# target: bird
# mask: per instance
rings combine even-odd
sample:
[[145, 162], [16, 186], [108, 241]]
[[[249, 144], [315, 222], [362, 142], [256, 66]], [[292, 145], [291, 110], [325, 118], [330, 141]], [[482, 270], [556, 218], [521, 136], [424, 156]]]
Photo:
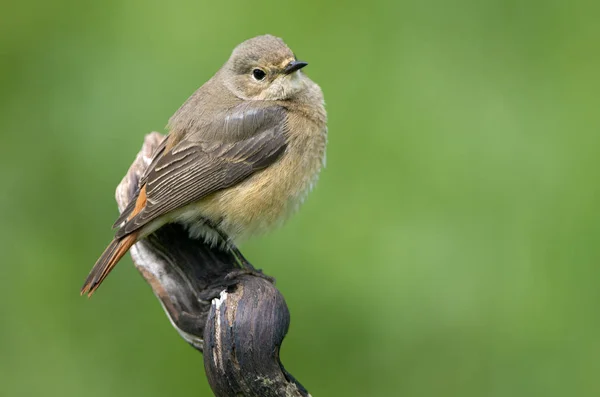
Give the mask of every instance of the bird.
[[191, 237], [221, 249], [277, 228], [296, 212], [317, 180], [326, 158], [327, 134], [327, 117], [322, 89], [303, 72], [308, 63], [298, 59], [281, 38], [266, 34], [249, 39], [235, 47], [229, 58], [217, 72], [188, 98], [169, 120], [167, 127], [168, 133], [155, 150], [149, 165], [139, 180], [137, 192], [113, 225], [116, 230], [114, 238], [93, 266], [81, 290], [81, 294], [92, 295], [119, 261], [134, 244], [169, 223], [178, 223], [184, 226]]

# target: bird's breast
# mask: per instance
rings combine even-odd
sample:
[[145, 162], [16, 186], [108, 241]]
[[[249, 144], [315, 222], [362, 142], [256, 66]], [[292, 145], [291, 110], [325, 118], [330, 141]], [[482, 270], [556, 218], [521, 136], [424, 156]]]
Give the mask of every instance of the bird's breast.
[[183, 217], [189, 219], [188, 224], [192, 233], [216, 240], [217, 236], [207, 233], [206, 227], [191, 219], [197, 214], [209, 219], [231, 238], [237, 241], [262, 233], [279, 226], [292, 214], [296, 212], [318, 179], [318, 175], [325, 161], [325, 150], [327, 137], [325, 125], [308, 119], [301, 115], [288, 115], [288, 144], [285, 152], [276, 162], [263, 170], [257, 172], [247, 179], [235, 186], [215, 193], [192, 206]]

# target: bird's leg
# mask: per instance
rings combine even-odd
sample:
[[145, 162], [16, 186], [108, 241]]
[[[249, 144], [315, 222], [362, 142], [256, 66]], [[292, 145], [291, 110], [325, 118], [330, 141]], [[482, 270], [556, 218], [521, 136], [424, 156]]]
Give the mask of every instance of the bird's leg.
[[228, 239], [226, 243], [231, 251], [238, 259], [242, 267], [249, 270], [254, 271], [256, 270], [253, 266], [243, 255], [235, 245]]
[[217, 233], [224, 243], [226, 248], [231, 252], [232, 252], [237, 259], [239, 263], [242, 268], [247, 269], [251, 271], [256, 271], [252, 264], [246, 259], [237, 247], [233, 242], [215, 223], [208, 219], [203, 218], [204, 223]]

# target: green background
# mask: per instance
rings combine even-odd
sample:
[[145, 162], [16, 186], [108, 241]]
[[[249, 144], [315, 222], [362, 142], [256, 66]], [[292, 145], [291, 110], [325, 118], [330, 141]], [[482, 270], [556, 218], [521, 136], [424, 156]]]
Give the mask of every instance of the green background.
[[311, 62], [305, 72], [324, 89], [329, 115], [328, 166], [303, 209], [284, 228], [241, 247], [251, 261], [276, 278], [292, 313], [292, 324], [281, 354], [286, 367], [316, 396], [600, 396], [600, 181], [600, 67], [598, 2], [437, 0], [334, 2], [64, 1], [39, 1], [4, 2], [0, 16], [0, 223], [0, 396], [210, 396], [201, 356], [180, 339], [148, 287], [126, 258], [91, 301], [78, 296], [80, 285], [111, 236], [111, 225], [117, 214], [112, 192], [138, 151], [145, 133], [162, 128], [181, 103], [225, 62], [234, 46], [252, 36], [269, 32], [282, 37], [301, 59]]

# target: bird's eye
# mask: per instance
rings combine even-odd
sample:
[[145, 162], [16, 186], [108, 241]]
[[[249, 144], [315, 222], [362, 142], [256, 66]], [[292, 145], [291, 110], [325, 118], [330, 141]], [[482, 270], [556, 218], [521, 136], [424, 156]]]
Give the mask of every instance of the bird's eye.
[[252, 73], [254, 78], [259, 81], [263, 80], [265, 78], [266, 74], [263, 70], [256, 68], [258, 69], [254, 69]]

